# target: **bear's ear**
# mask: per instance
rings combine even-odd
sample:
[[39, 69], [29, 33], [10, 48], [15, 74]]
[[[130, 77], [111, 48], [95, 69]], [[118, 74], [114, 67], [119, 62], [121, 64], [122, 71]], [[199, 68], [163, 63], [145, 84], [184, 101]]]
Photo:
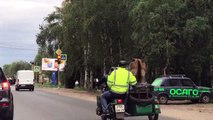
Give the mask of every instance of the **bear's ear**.
[[135, 60], [134, 57], [131, 61], [132, 62], [136, 61]]
[[133, 58], [132, 61], [132, 62], [137, 61], [137, 58]]

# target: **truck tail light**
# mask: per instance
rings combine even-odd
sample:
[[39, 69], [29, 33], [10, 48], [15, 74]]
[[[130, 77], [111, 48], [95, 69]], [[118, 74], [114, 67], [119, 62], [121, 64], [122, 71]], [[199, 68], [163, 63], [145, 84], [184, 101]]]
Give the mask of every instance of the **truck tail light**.
[[8, 107], [8, 103], [4, 102], [2, 103], [2, 107]]
[[3, 82], [2, 85], [1, 85], [3, 90], [8, 90], [10, 88], [10, 84], [7, 82]]

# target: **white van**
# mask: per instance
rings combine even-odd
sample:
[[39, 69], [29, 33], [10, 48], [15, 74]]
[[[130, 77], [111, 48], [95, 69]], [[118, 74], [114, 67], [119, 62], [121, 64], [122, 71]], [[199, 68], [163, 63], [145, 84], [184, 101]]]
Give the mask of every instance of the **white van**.
[[20, 89], [29, 89], [30, 91], [34, 91], [34, 72], [31, 70], [19, 70], [18, 72], [17, 70], [16, 79], [16, 83], [15, 88], [18, 92], [19, 90]]

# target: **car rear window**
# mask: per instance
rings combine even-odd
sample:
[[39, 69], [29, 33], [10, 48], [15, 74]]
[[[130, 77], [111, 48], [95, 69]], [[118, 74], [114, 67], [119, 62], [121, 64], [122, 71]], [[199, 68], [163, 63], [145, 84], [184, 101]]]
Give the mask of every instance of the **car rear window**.
[[163, 80], [159, 78], [155, 80], [154, 81], [152, 84], [154, 86], [161, 86], [161, 84]]
[[181, 79], [182, 85], [183, 86], [193, 86], [193, 83], [188, 79], [183, 79], [182, 81]]

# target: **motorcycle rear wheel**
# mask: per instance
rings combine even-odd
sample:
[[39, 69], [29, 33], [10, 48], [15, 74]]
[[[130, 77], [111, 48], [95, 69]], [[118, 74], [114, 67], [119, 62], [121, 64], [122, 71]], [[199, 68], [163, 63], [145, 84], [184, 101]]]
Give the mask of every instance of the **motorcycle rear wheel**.
[[105, 116], [101, 116], [101, 120], [107, 120], [107, 117]]
[[151, 120], [158, 120], [159, 114], [151, 114], [153, 115], [148, 115], [148, 119]]

